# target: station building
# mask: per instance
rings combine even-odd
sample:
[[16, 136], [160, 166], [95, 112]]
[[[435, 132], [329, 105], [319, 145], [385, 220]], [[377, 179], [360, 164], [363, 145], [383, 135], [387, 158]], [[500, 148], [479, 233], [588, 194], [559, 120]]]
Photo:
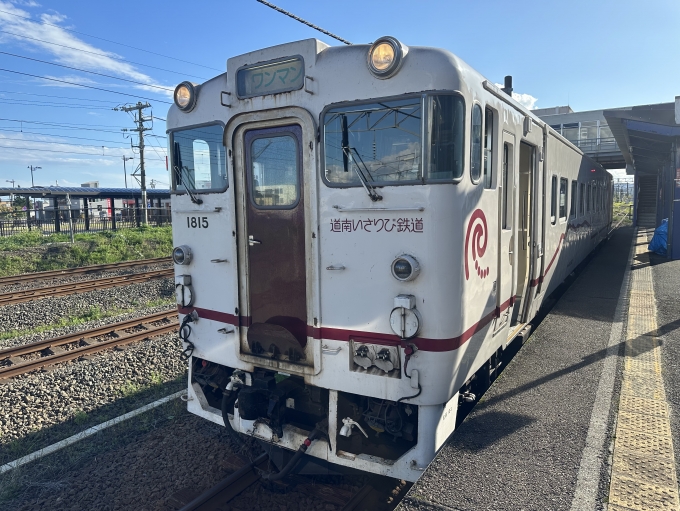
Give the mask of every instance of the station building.
[[680, 95], [674, 102], [581, 112], [575, 112], [569, 107], [557, 107], [534, 110], [536, 114], [587, 154], [608, 169], [625, 169], [626, 174], [633, 178], [633, 224], [640, 227], [658, 227], [664, 219], [668, 219], [668, 258], [680, 260]]

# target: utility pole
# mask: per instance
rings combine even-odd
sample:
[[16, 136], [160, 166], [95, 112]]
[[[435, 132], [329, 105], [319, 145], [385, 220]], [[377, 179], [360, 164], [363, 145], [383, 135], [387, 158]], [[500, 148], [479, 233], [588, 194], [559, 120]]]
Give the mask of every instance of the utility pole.
[[133, 157], [129, 157], [123, 156], [122, 159], [123, 159], [124, 167], [125, 184], [125, 188], [127, 188], [127, 184], [126, 165], [126, 161], [132, 160], [134, 159]]
[[[132, 148], [139, 148], [140, 159], [140, 163], [138, 168], [139, 172], [139, 179], [141, 191], [142, 207], [143, 212], [142, 219], [143, 224], [148, 224], [148, 212], [146, 182], [144, 155], [144, 132], [153, 129], [144, 126], [144, 122], [151, 121], [153, 116], [145, 118], [142, 111], [147, 108], [152, 108], [148, 102], [144, 103], [139, 102], [135, 105], [115, 107], [113, 110], [118, 111], [131, 112], [136, 111], [134, 121], [138, 128], [128, 130], [123, 128], [124, 132], [130, 131], [139, 133], [139, 142], [137, 146], [131, 144]], [[132, 175], [136, 178], [137, 174], [137, 169]]]
[[42, 167], [29, 165], [27, 168], [29, 168], [31, 171], [32, 187], [34, 187], [34, 181], [33, 174], [35, 170], [42, 169], [40, 168]]

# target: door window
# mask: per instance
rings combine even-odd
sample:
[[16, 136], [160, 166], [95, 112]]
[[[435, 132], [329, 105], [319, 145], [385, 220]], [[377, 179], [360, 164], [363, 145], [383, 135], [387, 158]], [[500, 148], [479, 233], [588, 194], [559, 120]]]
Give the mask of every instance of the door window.
[[294, 136], [285, 134], [268, 137], [258, 137], [251, 141], [250, 148], [250, 178], [251, 196], [255, 206], [260, 209], [287, 209], [294, 208], [299, 199], [299, 163], [297, 141]]
[[510, 144], [505, 143], [503, 152], [502, 201], [502, 228], [507, 230], [512, 228], [512, 217], [513, 213], [512, 208], [512, 193], [511, 189], [513, 184], [511, 179], [512, 167], [512, 148]]
[[571, 181], [571, 190], [570, 213], [570, 218], [575, 218], [577, 214], [576, 208], [577, 202], [577, 195], [578, 185], [577, 181]]
[[492, 187], [492, 172], [493, 162], [492, 158], [493, 138], [493, 111], [486, 107], [485, 112], [485, 120], [484, 127], [485, 131], [484, 142], [484, 161], [483, 165], [484, 187], [488, 189]]

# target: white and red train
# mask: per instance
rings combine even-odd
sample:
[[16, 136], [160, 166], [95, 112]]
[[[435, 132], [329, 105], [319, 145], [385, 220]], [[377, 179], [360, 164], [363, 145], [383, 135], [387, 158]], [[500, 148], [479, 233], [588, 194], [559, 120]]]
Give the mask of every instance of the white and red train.
[[332, 47], [312, 38], [229, 58], [226, 72], [202, 84], [180, 83], [167, 117], [173, 189], [172, 204], [176, 290], [189, 362], [189, 412], [290, 451], [308, 443], [307, 459], [415, 481], [456, 426], [457, 410], [493, 378], [502, 350], [527, 327], [545, 299], [606, 236], [611, 220], [611, 175], [547, 125], [449, 51], [434, 48], [408, 47], [390, 36], [369, 45]]

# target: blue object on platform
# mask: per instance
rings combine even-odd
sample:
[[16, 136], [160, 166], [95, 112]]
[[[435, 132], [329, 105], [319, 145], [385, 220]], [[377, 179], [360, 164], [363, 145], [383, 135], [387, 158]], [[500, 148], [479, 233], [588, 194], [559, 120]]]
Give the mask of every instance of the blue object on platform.
[[655, 253], [659, 255], [666, 256], [667, 254], [667, 247], [668, 225], [668, 219], [664, 219], [659, 227], [655, 231], [653, 237], [648, 246], [648, 250]]

